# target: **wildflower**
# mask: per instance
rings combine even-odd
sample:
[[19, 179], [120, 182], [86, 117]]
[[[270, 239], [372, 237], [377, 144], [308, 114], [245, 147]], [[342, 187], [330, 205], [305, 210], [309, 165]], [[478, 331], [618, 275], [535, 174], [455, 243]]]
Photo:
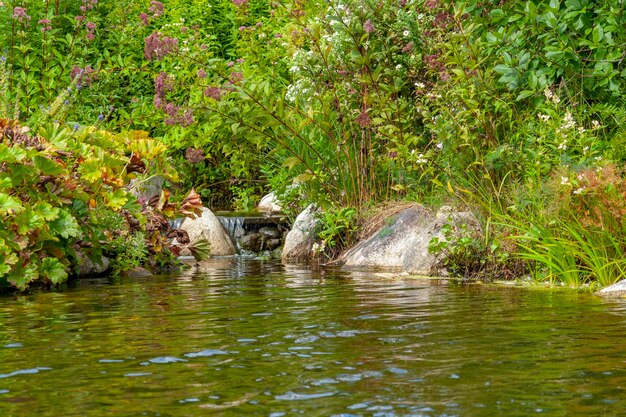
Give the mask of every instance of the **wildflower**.
[[600, 127], [600, 123], [596, 120], [592, 120], [592, 129], [594, 130], [599, 128]]
[[99, 114], [98, 116], [98, 120], [101, 121], [105, 120], [104, 119], [104, 115], [103, 114]]
[[240, 72], [233, 72], [229, 80], [232, 84], [236, 84], [240, 83], [243, 79], [243, 74]]
[[185, 159], [191, 164], [197, 164], [203, 161], [205, 157], [203, 150], [201, 149], [190, 147], [186, 149], [185, 155]]
[[569, 178], [567, 177], [562, 176], [561, 179], [560, 184], [563, 185], [568, 186], [570, 185]]
[[244, 58], [239, 58], [235, 60], [237, 61], [236, 62], [240, 64], [241, 64], [245, 62]]
[[17, 19], [16, 20], [21, 23], [24, 23], [31, 20], [31, 18], [27, 13], [26, 8], [16, 6], [13, 10], [13, 19]]
[[234, 62], [233, 61], [229, 61], [227, 64], [227, 67], [231, 67], [234, 66]]
[[410, 31], [409, 30], [405, 30], [403, 33], [403, 34], [404, 37], [408, 37], [410, 35]]
[[441, 150], [442, 148], [443, 150], [443, 143], [440, 142], [436, 144], [436, 147]]
[[550, 118], [550, 116], [549, 115], [539, 114], [538, 113], [538, 118], [544, 122], [547, 122]]
[[150, 22], [149, 20], [149, 16], [145, 13], [142, 12], [139, 16], [139, 18], [141, 21], [143, 26], [148, 26]]
[[235, 6], [239, 7], [244, 5], [248, 3], [249, 0], [232, 0], [232, 2]]
[[277, 33], [273, 36], [278, 39], [278, 38], [282, 38], [284, 36], [280, 33]]
[[575, 127], [576, 123], [572, 116], [571, 112], [568, 111], [563, 119], [563, 123], [561, 126], [561, 130], [568, 130], [574, 127]]
[[145, 55], [146, 60], [152, 61], [155, 59], [160, 60], [169, 54], [178, 50], [178, 38], [172, 38], [163, 35], [158, 32], [156, 32], [145, 38], [144, 57]]
[[163, 14], [164, 8], [163, 4], [161, 2], [152, 0], [150, 3], [150, 6], [148, 10], [152, 14], [154, 18], [158, 18], [159, 17]]
[[365, 128], [371, 125], [371, 120], [366, 110], [363, 110], [356, 119], [357, 123], [363, 128]]
[[437, 8], [438, 6], [439, 1], [437, 0], [427, 0], [424, 5], [429, 9], [432, 9], [430, 10]]
[[42, 25], [41, 31], [44, 32], [52, 30], [51, 21], [50, 19], [42, 19], [38, 21], [38, 24]]
[[398, 64], [396, 67], [397, 70], [401, 70], [403, 68], [401, 64]]
[[413, 47], [413, 42], [410, 42], [402, 48], [402, 52], [404, 53], [408, 53], [412, 51]]
[[242, 32], [246, 30], [246, 26], [240, 26], [239, 28], [239, 32], [240, 31]]
[[205, 89], [203, 93], [205, 96], [217, 101], [219, 101], [221, 97], [222, 93], [221, 89], [218, 87], [212, 86], [210, 86]]
[[582, 194], [584, 190], [584, 187], [581, 187], [573, 191], [573, 194], [576, 195]]
[[421, 89], [425, 88], [425, 84], [421, 82], [418, 82], [414, 83], [415, 87], [419, 89]]
[[567, 148], [567, 142], [565, 139], [562, 143], [561, 142], [557, 148], [559, 150], [563, 150], [564, 152]]
[[374, 26], [371, 21], [371, 20], [367, 19], [363, 26], [365, 32], [369, 34], [370, 33], [374, 32]]
[[203, 69], [201, 69], [197, 71], [197, 77], [202, 79], [205, 78], [206, 78], [207, 74], [205, 70]]

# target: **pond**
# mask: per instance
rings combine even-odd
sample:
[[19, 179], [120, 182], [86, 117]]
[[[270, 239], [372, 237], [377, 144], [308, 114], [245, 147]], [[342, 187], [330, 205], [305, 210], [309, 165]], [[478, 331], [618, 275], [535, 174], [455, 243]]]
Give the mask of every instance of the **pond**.
[[450, 284], [426, 280], [381, 279], [370, 274], [286, 267], [275, 262], [227, 258], [214, 260], [184, 274], [146, 279], [86, 280], [68, 290], [0, 296], [0, 415], [5, 416], [399, 416], [516, 416], [539, 415], [561, 416], [624, 415], [626, 408], [626, 305], [569, 290], [545, 290]]

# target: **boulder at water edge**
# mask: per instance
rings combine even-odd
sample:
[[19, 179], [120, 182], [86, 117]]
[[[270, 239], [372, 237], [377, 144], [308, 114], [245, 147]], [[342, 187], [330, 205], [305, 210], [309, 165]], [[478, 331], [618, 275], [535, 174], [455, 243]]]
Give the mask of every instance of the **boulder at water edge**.
[[604, 297], [617, 298], [622, 298], [626, 297], [626, 278], [597, 292], [597, 294]]
[[274, 212], [279, 212], [283, 210], [279, 203], [274, 193], [273, 192], [264, 196], [257, 207], [258, 211], [271, 213]]
[[442, 229], [444, 225], [448, 223], [453, 225], [453, 230], [458, 230], [464, 223], [472, 230], [479, 230], [479, 224], [470, 212], [452, 212], [447, 208], [443, 209], [435, 216], [422, 207], [416, 206], [407, 209], [395, 216], [392, 223], [386, 225], [369, 238], [361, 242], [347, 252], [342, 258], [343, 266], [349, 269], [380, 269], [401, 271], [416, 275], [431, 275], [437, 273], [438, 267], [437, 257], [428, 250], [430, 241], [435, 237], [444, 238]]
[[314, 257], [314, 253], [312, 249], [317, 237], [317, 229], [320, 223], [318, 216], [318, 208], [312, 203], [302, 212], [298, 215], [289, 232], [286, 237], [281, 257], [282, 261], [288, 263], [306, 263], [311, 261]]
[[237, 252], [235, 245], [217, 217], [212, 212], [209, 208], [203, 207], [201, 216], [194, 219], [186, 218], [179, 229], [185, 230], [189, 236], [190, 242], [194, 242], [204, 237], [210, 244], [210, 254], [213, 256], [222, 256], [235, 255]]

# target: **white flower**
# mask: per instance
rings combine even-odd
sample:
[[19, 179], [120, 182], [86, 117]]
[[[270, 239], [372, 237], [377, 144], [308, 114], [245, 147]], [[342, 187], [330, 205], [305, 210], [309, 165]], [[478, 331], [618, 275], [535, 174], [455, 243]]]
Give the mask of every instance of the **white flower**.
[[416, 163], [419, 164], [424, 164], [428, 162], [428, 160], [425, 156], [424, 154], [420, 153], [416, 159]]
[[561, 127], [562, 130], [568, 130], [574, 127], [575, 127], [576, 123], [572, 116], [571, 112], [568, 111], [565, 116], [563, 120], [563, 123]]
[[538, 118], [543, 121], [545, 122], [549, 120], [550, 119], [550, 115], [538, 114]]
[[409, 30], [405, 30], [403, 33], [404, 37], [408, 37], [410, 35], [410, 31]]
[[402, 69], [402, 65], [400, 64], [399, 63], [396, 67], [397, 70], [401, 70]]
[[436, 146], [438, 149], [442, 149], [443, 147], [443, 143], [440, 142], [436, 144]]
[[557, 149], [562, 150], [566, 150], [567, 148], [567, 144], [566, 146], [567, 141], [565, 140], [560, 144], [559, 145]]
[[594, 130], [600, 127], [600, 123], [596, 120], [592, 120], [592, 129], [594, 129]]
[[584, 187], [581, 187], [579, 188], [574, 191], [573, 190], [573, 194], [578, 195], [582, 193], [584, 191]]
[[563, 177], [562, 175], [560, 184], [563, 185], [570, 185], [569, 180], [569, 178], [567, 177]]
[[425, 88], [425, 84], [421, 82], [416, 82], [415, 85], [417, 88], [421, 89]]

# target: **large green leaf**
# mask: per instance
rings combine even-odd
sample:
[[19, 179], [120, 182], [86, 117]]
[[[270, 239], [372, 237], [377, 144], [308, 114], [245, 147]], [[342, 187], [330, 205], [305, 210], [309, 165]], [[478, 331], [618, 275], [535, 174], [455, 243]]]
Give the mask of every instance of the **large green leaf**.
[[0, 193], [0, 214], [15, 213], [21, 212], [23, 209], [23, 207], [20, 200], [7, 194]]
[[42, 174], [47, 175], [60, 175], [64, 173], [64, 169], [61, 165], [46, 157], [41, 155], [34, 156], [34, 162], [35, 166]]
[[64, 238], [75, 237], [80, 236], [80, 229], [78, 224], [75, 218], [70, 214], [63, 210], [59, 212], [59, 217], [54, 221], [49, 224], [52, 231]]
[[47, 278], [54, 284], [63, 283], [67, 278], [67, 274], [64, 265], [57, 259], [48, 257], [43, 259], [40, 268], [40, 275]]

